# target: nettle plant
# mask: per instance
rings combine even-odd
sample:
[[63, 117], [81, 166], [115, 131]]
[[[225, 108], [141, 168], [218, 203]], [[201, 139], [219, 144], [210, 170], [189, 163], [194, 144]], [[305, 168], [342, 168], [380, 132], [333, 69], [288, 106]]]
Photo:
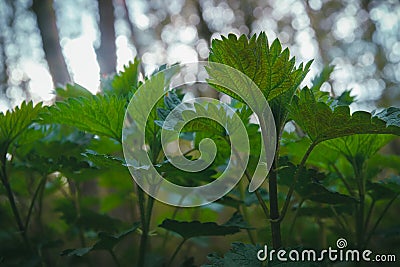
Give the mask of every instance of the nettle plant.
[[[248, 192], [247, 187], [260, 155], [262, 138], [259, 125], [250, 120], [253, 112], [238, 95], [224, 87], [210, 84], [218, 91], [233, 98], [230, 105], [240, 117], [248, 134], [251, 151], [244, 177], [233, 190], [213, 204], [196, 208], [176, 208], [157, 202], [133, 183], [122, 154], [122, 129], [125, 111], [130, 99], [143, 83], [156, 82], [151, 76], [139, 82], [139, 61], [136, 60], [115, 76], [102, 81], [101, 91], [95, 96], [79, 85], [70, 85], [55, 90], [59, 101], [50, 106], [40, 104], [24, 103], [19, 107], [0, 115], [0, 164], [1, 168], [0, 207], [0, 263], [10, 266], [35, 265], [62, 266], [74, 265], [159, 266], [246, 266], [277, 266], [287, 264], [278, 262], [260, 262], [256, 256], [264, 243], [274, 248], [326, 248], [340, 237], [347, 239], [350, 247], [361, 249], [375, 247], [372, 241], [379, 241], [381, 250], [393, 245], [399, 232], [398, 224], [387, 217], [400, 192], [399, 156], [378, 152], [400, 134], [400, 109], [393, 107], [373, 112], [357, 111], [351, 114], [349, 105], [355, 101], [348, 91], [337, 97], [321, 91], [321, 85], [328, 80], [333, 67], [326, 67], [312, 82], [312, 87], [299, 88], [312, 63], [295, 65], [295, 59], [290, 57], [288, 48], [283, 50], [278, 39], [269, 44], [265, 33], [251, 37], [230, 35], [212, 43], [209, 61], [227, 65], [244, 73], [258, 86], [271, 108], [275, 121], [278, 139], [272, 167], [263, 186], [253, 193]], [[209, 167], [201, 172], [189, 173], [175, 168], [166, 159], [160, 143], [160, 132], [167, 116], [182, 100], [184, 95], [181, 90], [173, 90], [157, 103], [151, 113], [146, 126], [146, 138], [152, 163], [165, 179], [180, 185], [197, 186], [216, 180], [226, 165], [230, 152], [223, 126], [202, 117], [182, 129], [181, 144], [189, 147], [184, 156], [193, 160], [199, 157], [199, 142], [205, 138], [213, 139], [218, 148], [217, 156]], [[301, 262], [301, 266], [314, 266], [318, 264]], [[167, 67], [163, 65], [156, 73]], [[230, 243], [231, 249], [224, 253]]]

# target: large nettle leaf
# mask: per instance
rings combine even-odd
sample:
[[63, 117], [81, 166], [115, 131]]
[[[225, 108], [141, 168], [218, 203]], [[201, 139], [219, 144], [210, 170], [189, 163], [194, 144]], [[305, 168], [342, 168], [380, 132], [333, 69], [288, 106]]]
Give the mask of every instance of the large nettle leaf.
[[[256, 84], [270, 104], [278, 129], [284, 126], [288, 112], [287, 107], [290, 103], [296, 90], [308, 72], [312, 61], [308, 62], [304, 67], [301, 63], [296, 69], [294, 57], [290, 58], [288, 47], [282, 51], [282, 47], [278, 39], [274, 40], [270, 47], [266, 35], [263, 31], [258, 37], [254, 34], [249, 40], [244, 34], [238, 38], [232, 34], [228, 35], [228, 38], [222, 36], [222, 40], [213, 40], [209, 60], [213, 62], [224, 64], [234, 68], [245, 74]], [[218, 72], [210, 71], [210, 76], [214, 79], [226, 84], [226, 88], [217, 85], [212, 85], [218, 90], [238, 100], [244, 102], [242, 98], [228, 89], [227, 88], [237, 88], [243, 92], [249, 85], [238, 77], [225, 77], [221, 75], [214, 77]], [[242, 93], [247, 96], [247, 91]]]
[[[234, 34], [229, 34], [227, 38], [222, 36], [222, 40], [213, 39], [209, 61], [225, 64], [242, 72], [252, 79], [254, 83], [258, 86], [267, 100], [271, 100], [287, 91], [297, 87], [303, 79], [308, 68], [303, 69], [300, 67], [295, 69], [295, 58], [290, 58], [288, 47], [283, 51], [278, 38], [269, 46], [268, 40], [265, 33], [260, 33], [258, 37], [254, 34], [249, 40], [245, 35], [241, 35], [238, 39]], [[217, 86], [217, 89], [231, 96], [236, 99], [241, 100], [239, 96], [223, 87]]]
[[332, 108], [327, 104], [323, 102], [318, 102], [315, 98], [314, 94], [309, 88], [304, 88], [299, 95], [294, 97], [290, 110], [290, 116], [308, 135], [312, 141], [316, 144], [326, 140], [357, 134], [391, 134], [400, 135], [400, 109], [393, 107], [384, 110], [380, 112], [375, 112], [371, 113], [363, 111], [357, 111], [351, 114], [349, 106], [337, 106]]
[[62, 102], [58, 102], [49, 108], [48, 113], [43, 115], [45, 123], [55, 123], [73, 126], [80, 130], [85, 131], [102, 136], [106, 136], [121, 142], [122, 125], [124, 116], [126, 101], [116, 96], [93, 95], [89, 97], [70, 98]]
[[34, 106], [32, 102], [27, 103], [23, 102], [20, 107], [16, 107], [13, 111], [8, 111], [4, 114], [5, 113], [0, 113], [0, 155], [6, 155], [9, 145], [19, 136], [34, 122], [38, 120], [38, 114], [43, 110], [41, 103]]

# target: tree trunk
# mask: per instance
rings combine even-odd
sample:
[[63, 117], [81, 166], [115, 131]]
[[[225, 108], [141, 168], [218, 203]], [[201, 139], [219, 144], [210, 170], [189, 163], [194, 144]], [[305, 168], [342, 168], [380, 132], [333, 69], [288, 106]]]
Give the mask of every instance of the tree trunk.
[[55, 86], [59, 85], [63, 86], [67, 83], [71, 82], [71, 78], [67, 68], [60, 44], [58, 32], [55, 15], [53, 8], [53, 0], [33, 0], [32, 9], [36, 16], [37, 20], [38, 27], [42, 38], [43, 49], [45, 53], [45, 57], [48, 64], [49, 70], [53, 80]]
[[116, 50], [116, 45], [115, 43], [116, 37], [114, 25], [115, 20], [114, 11], [114, 6], [112, 0], [98, 0], [99, 18], [99, 25], [101, 37], [101, 41], [100, 46], [96, 51], [97, 57], [99, 63], [101, 75], [110, 74], [115, 72], [116, 68], [117, 61]]

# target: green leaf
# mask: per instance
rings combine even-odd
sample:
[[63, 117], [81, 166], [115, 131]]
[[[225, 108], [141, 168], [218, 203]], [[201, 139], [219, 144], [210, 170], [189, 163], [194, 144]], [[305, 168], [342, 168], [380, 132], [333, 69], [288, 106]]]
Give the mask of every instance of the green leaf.
[[0, 154], [2, 159], [7, 152], [9, 145], [28, 128], [31, 124], [39, 119], [39, 113], [43, 110], [41, 102], [34, 106], [32, 102], [27, 103], [23, 102], [20, 107], [17, 107], [13, 110], [5, 113], [0, 113]]
[[334, 100], [336, 100], [335, 105], [349, 105], [353, 103], [355, 99], [355, 97], [350, 95], [351, 94], [351, 90], [347, 90], [349, 91], [345, 91], [339, 96]]
[[126, 169], [125, 166], [126, 164], [124, 159], [116, 157], [110, 155], [100, 154], [95, 151], [91, 150], [86, 150], [86, 152], [82, 154], [85, 157], [96, 166], [104, 168], [113, 168]]
[[116, 234], [111, 234], [106, 232], [102, 232], [98, 233], [98, 237], [100, 240], [95, 243], [92, 248], [92, 250], [111, 250], [121, 241], [128, 235], [133, 232], [139, 227], [140, 223], [136, 222], [131, 228], [121, 233], [114, 235]]
[[185, 239], [189, 239], [194, 237], [211, 236], [223, 236], [237, 233], [241, 230], [239, 229], [248, 228], [240, 219], [238, 214], [235, 213], [233, 217], [229, 220], [225, 224], [219, 225], [214, 222], [205, 222], [193, 221], [189, 222], [185, 221], [178, 221], [169, 219], [165, 219], [159, 226], [160, 227], [173, 232], [177, 233]]
[[327, 92], [321, 92], [320, 89], [323, 83], [329, 80], [330, 76], [333, 71], [335, 67], [331, 65], [332, 66], [325, 66], [318, 76], [316, 76], [312, 81], [312, 90], [315, 94], [320, 93], [321, 95], [321, 97], [330, 94]]
[[[282, 131], [288, 115], [288, 108], [298, 87], [308, 72], [312, 61], [309, 61], [305, 66], [301, 63], [297, 69], [294, 65], [295, 63], [295, 57], [289, 59], [289, 49], [282, 50], [280, 42], [277, 38], [270, 47], [266, 35], [262, 32], [258, 37], [254, 34], [249, 41], [244, 34], [238, 39], [232, 34], [219, 40], [213, 40], [209, 61], [225, 64], [232, 67], [240, 71], [249, 77], [258, 87], [269, 102], [274, 117], [277, 130]], [[219, 84], [224, 84], [226, 88], [218, 85], [212, 84], [212, 79], [210, 82], [216, 89], [240, 101], [245, 102], [238, 95], [232, 92], [228, 88], [236, 88], [241, 91], [249, 100], [254, 98], [244, 89], [249, 87], [248, 82], [238, 77], [233, 77], [228, 73], [218, 73], [218, 71], [212, 69], [208, 71], [211, 78], [218, 81]]]
[[235, 212], [231, 218], [225, 223], [222, 225], [227, 226], [231, 226], [238, 227], [241, 229], [253, 229], [244, 219], [242, 215], [238, 212]]
[[[229, 34], [227, 38], [223, 36], [221, 40], [214, 39], [212, 42], [211, 52], [209, 57], [209, 61], [224, 64], [239, 70], [253, 80], [255, 84], [259, 87], [266, 99], [270, 100], [288, 91], [294, 92], [303, 79], [309, 69], [295, 68], [295, 58], [289, 59], [289, 51], [287, 48], [282, 51], [281, 44], [277, 38], [270, 47], [266, 35], [263, 31], [258, 37], [254, 34], [249, 40], [245, 35], [241, 35], [238, 39], [234, 34]], [[234, 77], [227, 77], [224, 84], [227, 84], [227, 88], [220, 86], [215, 86], [217, 90], [227, 94], [236, 99], [244, 102], [239, 96], [227, 89], [233, 82], [238, 87], [246, 88], [246, 85], [242, 83]], [[211, 77], [219, 81], [221, 77]], [[211, 76], [216, 72], [209, 72]]]
[[390, 177], [379, 181], [379, 185], [380, 184], [385, 188], [389, 190], [393, 193], [396, 194], [400, 194], [400, 176], [392, 176]]
[[344, 214], [351, 215], [353, 211], [353, 206], [351, 205], [339, 205], [335, 206], [333, 212], [332, 207], [328, 206], [321, 206], [321, 204], [316, 204], [319, 206], [307, 206], [303, 205], [298, 211], [298, 216], [311, 217], [326, 218], [330, 218], [335, 216], [335, 215], [334, 211], [339, 215]]
[[59, 102], [49, 108], [49, 112], [43, 116], [45, 123], [55, 123], [73, 126], [80, 130], [103, 136], [111, 137], [121, 143], [122, 127], [124, 117], [126, 101], [116, 96], [109, 96], [97, 95], [86, 98], [70, 98], [62, 102]]
[[[171, 130], [178, 129], [183, 123], [185, 119], [187, 121], [195, 116], [200, 117], [192, 120], [185, 124], [181, 131], [182, 132], [206, 132], [211, 133], [222, 136], [226, 135], [224, 127], [214, 120], [208, 118], [211, 117], [219, 117], [225, 115], [226, 117], [226, 112], [221, 110], [222, 107], [219, 109], [215, 107], [212, 103], [208, 103], [200, 104], [196, 103], [192, 105], [188, 103], [185, 106], [185, 110], [180, 113], [180, 111], [175, 112], [173, 118], [171, 115], [169, 123], [164, 123], [167, 117], [172, 111], [175, 107], [182, 103], [181, 101], [174, 92], [169, 92], [164, 98], [165, 108], [157, 108], [157, 115], [160, 120], [155, 122], [160, 126], [167, 130]], [[172, 123], [174, 127], [171, 129]]]
[[339, 138], [328, 140], [323, 144], [327, 149], [336, 151], [342, 154], [350, 163], [357, 162], [363, 162], [368, 159], [376, 153], [384, 146], [395, 137], [392, 135], [380, 134], [382, 135], [372, 134], [355, 134], [357, 135], [346, 136]]
[[357, 111], [350, 115], [350, 108], [347, 106], [338, 106], [333, 109], [325, 103], [316, 101], [314, 94], [310, 89], [304, 87], [299, 96], [294, 97], [290, 110], [290, 116], [308, 135], [314, 143], [318, 143], [327, 140], [357, 134], [391, 134], [400, 135], [400, 109], [392, 107], [384, 110], [378, 113], [371, 113], [363, 111]]
[[154, 166], [157, 170], [157, 172], [162, 174], [164, 178], [173, 183], [183, 186], [187, 186], [191, 187], [198, 186], [211, 182], [215, 180], [215, 178], [211, 178], [218, 173], [210, 168], [197, 172], [187, 172], [177, 168], [169, 162], [165, 162], [165, 163]]
[[[333, 191], [327, 188], [319, 181], [326, 177], [324, 174], [320, 173], [315, 170], [311, 169], [306, 170], [302, 170], [295, 186], [295, 191], [300, 194], [302, 198], [316, 202], [330, 204], [351, 204], [356, 202], [356, 199], [350, 196], [342, 194], [338, 192]], [[292, 179], [296, 171], [297, 167], [290, 162], [282, 163], [283, 168], [278, 171], [279, 179], [280, 183], [290, 187], [292, 183]]]
[[105, 232], [99, 232], [98, 235], [99, 240], [92, 246], [90, 247], [74, 249], [68, 249], [64, 250], [61, 254], [63, 256], [76, 256], [80, 257], [85, 255], [92, 251], [101, 250], [105, 250], [112, 251], [117, 244], [123, 240], [126, 236], [135, 231], [139, 227], [140, 223], [135, 222], [131, 228], [121, 233], [116, 235]]
[[79, 227], [86, 230], [103, 231], [111, 232], [118, 228], [121, 224], [120, 220], [113, 218], [105, 214], [101, 214], [93, 211], [85, 207], [81, 207], [80, 213], [79, 217], [75, 206], [69, 200], [59, 199], [56, 204], [55, 212], [56, 211], [61, 213], [61, 218], [69, 225], [74, 228]]
[[[255, 193], [253, 192], [251, 193], [247, 191], [249, 190], [245, 190], [245, 194], [244, 203], [246, 206], [250, 206], [254, 204], [258, 204], [259, 203]], [[264, 201], [269, 201], [269, 195], [267, 191], [264, 189], [262, 188], [258, 189], [258, 190], [261, 196]]]
[[89, 253], [92, 249], [91, 247], [84, 247], [86, 248], [71, 249], [67, 249], [61, 252], [61, 256], [76, 256], [80, 257], [85, 255]]
[[93, 94], [85, 88], [80, 85], [76, 83], [74, 84], [67, 84], [65, 88], [63, 88], [59, 87], [55, 89], [57, 96], [64, 98], [68, 98], [73, 97], [71, 98], [84, 97], [91, 97]]
[[351, 90], [344, 91], [340, 96], [334, 97], [330, 96], [330, 92], [323, 91], [319, 91], [323, 83], [328, 81], [332, 72], [333, 72], [334, 68], [334, 66], [326, 66], [321, 72], [320, 74], [313, 79], [312, 84], [311, 90], [314, 94], [316, 99], [320, 102], [324, 102], [328, 104], [332, 107], [334, 107], [342, 105], [348, 106], [354, 102], [355, 97], [351, 96]]
[[115, 95], [124, 97], [128, 97], [135, 92], [138, 87], [139, 65], [140, 61], [135, 58], [133, 62], [129, 62], [127, 66], [124, 66], [124, 70], [115, 75], [111, 83], [111, 88], [103, 87], [104, 93], [111, 95]]
[[203, 267], [221, 267], [225, 266], [236, 267], [251, 267], [262, 266], [262, 262], [257, 259], [257, 252], [261, 249], [260, 245], [245, 244], [240, 242], [235, 242], [231, 244], [231, 248], [222, 258], [215, 253], [209, 254], [207, 257], [211, 264], [204, 264]]
[[226, 195], [216, 201], [215, 203], [217, 203], [225, 206], [232, 207], [236, 209], [239, 209], [240, 205], [242, 205], [244, 202], [242, 200], [232, 197], [228, 195]]

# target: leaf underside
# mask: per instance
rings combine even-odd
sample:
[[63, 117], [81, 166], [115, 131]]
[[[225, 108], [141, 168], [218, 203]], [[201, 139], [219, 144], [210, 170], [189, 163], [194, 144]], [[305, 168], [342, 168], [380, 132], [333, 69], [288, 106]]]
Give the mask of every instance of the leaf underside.
[[95, 134], [112, 138], [120, 142], [122, 134], [122, 128], [126, 101], [114, 95], [110, 96], [98, 95], [89, 97], [71, 98], [65, 101], [56, 103], [55, 105], [49, 108], [49, 112], [44, 115], [44, 123], [55, 123], [73, 126], [80, 130]]
[[357, 111], [351, 114], [349, 106], [338, 106], [333, 109], [325, 103], [316, 101], [313, 93], [310, 89], [306, 88], [301, 91], [299, 96], [294, 97], [290, 110], [290, 116], [308, 135], [314, 143], [319, 143], [326, 140], [357, 134], [389, 134], [400, 135], [400, 109], [393, 107], [389, 108], [377, 113], [377, 112], [370, 113], [365, 111]]

